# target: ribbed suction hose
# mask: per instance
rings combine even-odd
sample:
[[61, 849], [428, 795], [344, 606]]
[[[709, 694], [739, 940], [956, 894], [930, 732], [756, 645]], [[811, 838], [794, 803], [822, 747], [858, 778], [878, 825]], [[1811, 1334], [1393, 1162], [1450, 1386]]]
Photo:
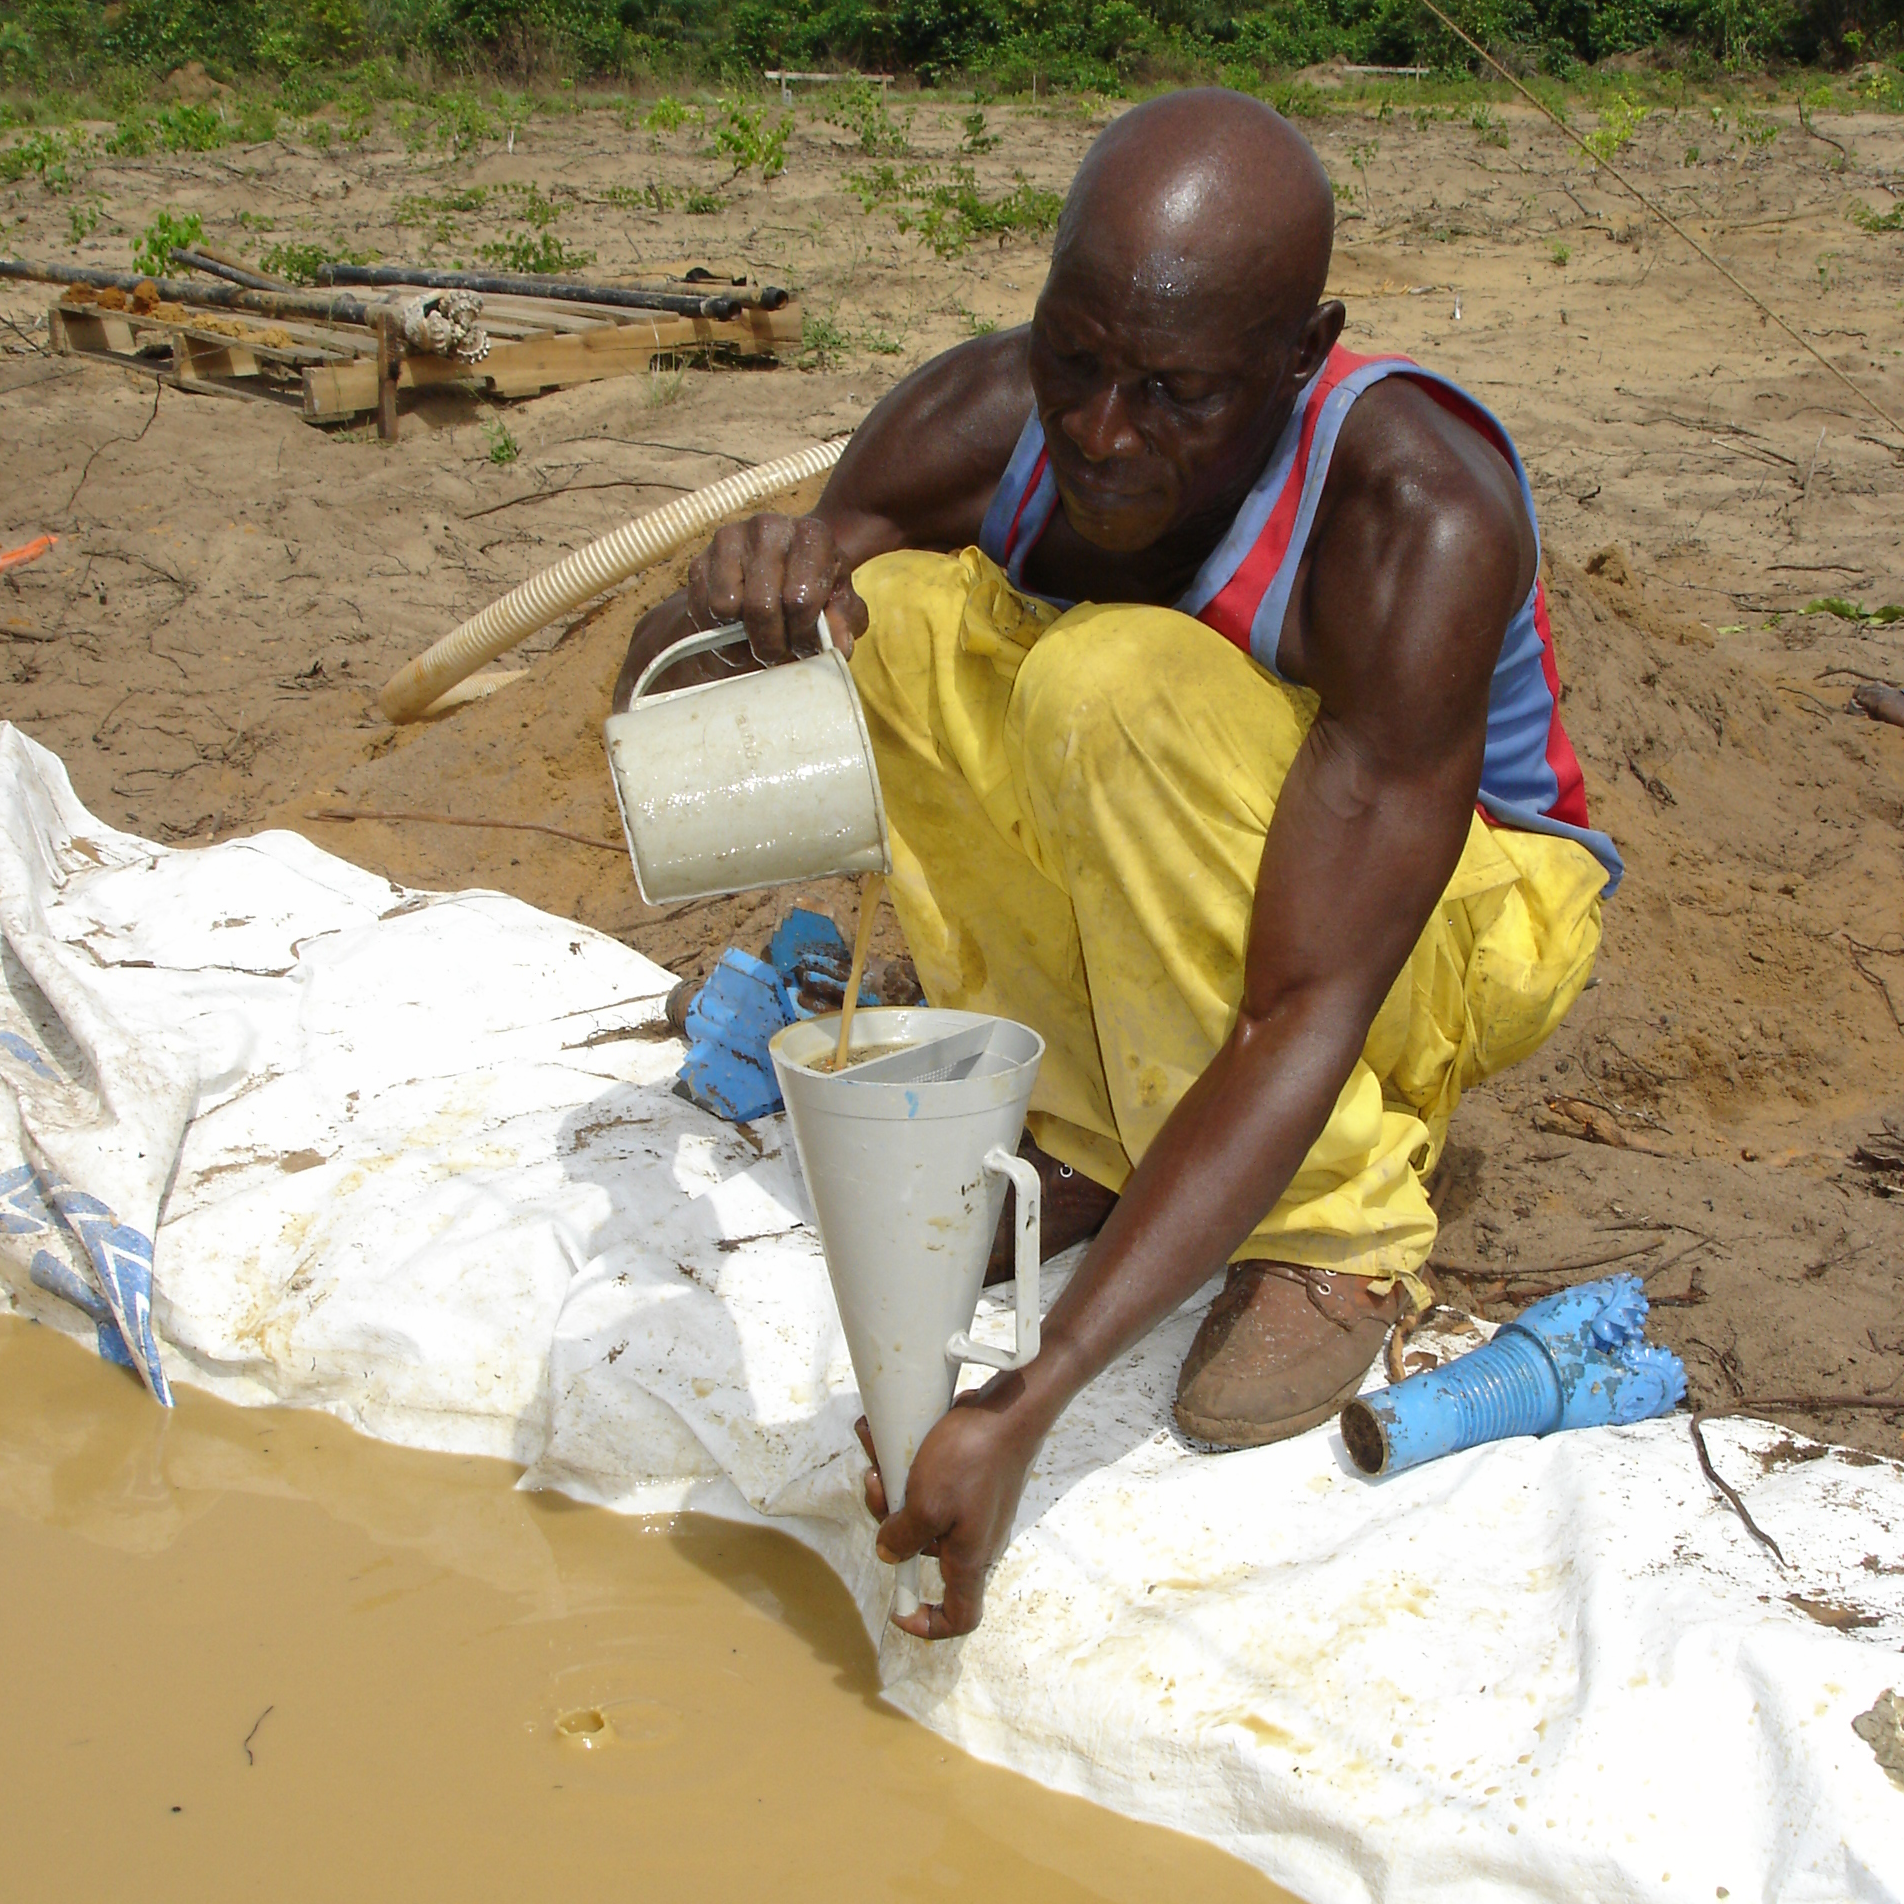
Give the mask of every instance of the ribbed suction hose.
[[833, 467], [849, 440], [841, 437], [739, 473], [640, 516], [535, 575], [456, 628], [393, 676], [380, 693], [380, 707], [393, 724], [413, 721], [437, 699], [484, 664], [562, 615], [671, 555], [730, 516]]

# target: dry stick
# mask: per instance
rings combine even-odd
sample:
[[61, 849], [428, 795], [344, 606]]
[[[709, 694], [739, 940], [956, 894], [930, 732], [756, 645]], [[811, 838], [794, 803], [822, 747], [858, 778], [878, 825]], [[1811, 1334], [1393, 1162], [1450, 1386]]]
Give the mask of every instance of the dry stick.
[[1904, 1396], [1889, 1397], [1868, 1395], [1816, 1395], [1812, 1396], [1753, 1396], [1742, 1399], [1741, 1408], [1781, 1407], [1817, 1412], [1825, 1412], [1838, 1409], [1870, 1409], [1879, 1411], [1904, 1412]]
[[1441, 1305], [1440, 1295], [1425, 1264], [1419, 1274], [1432, 1300], [1427, 1307], [1413, 1310], [1397, 1319], [1391, 1331], [1386, 1351], [1386, 1365], [1391, 1385], [1401, 1382], [1406, 1376], [1405, 1356], [1407, 1341]]
[[545, 823], [456, 816], [419, 811], [375, 809], [324, 808], [308, 812], [305, 817], [312, 821], [346, 822], [361, 820], [389, 822], [412, 822], [466, 827], [537, 832], [593, 848], [619, 854], [625, 851], [624, 842], [605, 840]]
[[1497, 1266], [1450, 1264], [1434, 1260], [1429, 1266], [1436, 1275], [1444, 1275], [1460, 1280], [1487, 1280], [1524, 1281], [1534, 1277], [1553, 1275], [1600, 1267], [1649, 1253], [1662, 1246], [1658, 1241], [1571, 1262], [1522, 1267], [1510, 1264]]
[[1857, 951], [1853, 950], [1850, 955], [1854, 968], [1879, 994], [1900, 1033], [1904, 1033], [1904, 1018], [1890, 992], [1889, 985], [1881, 974], [1870, 969], [1859, 956]]
[[1731, 1505], [1749, 1532], [1773, 1554], [1782, 1568], [1788, 1565], [1776, 1541], [1759, 1526], [1739, 1495], [1717, 1472], [1710, 1459], [1702, 1433], [1703, 1422], [1713, 1417], [1734, 1414], [1737, 1410], [1695, 1411], [1690, 1418], [1691, 1436], [1699, 1464], [1706, 1477]]
[[1602, 167], [1805, 352], [1892, 429], [1904, 434], [1904, 427], [1867, 392], [1829, 361], [1816, 347], [1744, 283], [1609, 160], [1603, 159], [1574, 131], [1431, 0], [1419, 0], [1429, 12], [1533, 106], [1592, 161]]
[[687, 487], [650, 479], [616, 479], [612, 481], [586, 484], [570, 484], [550, 489], [533, 491], [465, 513], [460, 519], [471, 521], [524, 504], [537, 502], [568, 494], [628, 487], [662, 489], [688, 493]]

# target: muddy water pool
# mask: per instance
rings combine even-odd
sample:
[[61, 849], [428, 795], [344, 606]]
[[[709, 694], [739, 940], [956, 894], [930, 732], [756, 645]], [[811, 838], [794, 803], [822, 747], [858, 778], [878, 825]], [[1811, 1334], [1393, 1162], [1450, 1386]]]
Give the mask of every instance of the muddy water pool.
[[990, 1904], [1173, 1900], [1270, 1904], [1286, 1895], [1205, 1843], [1126, 1820], [976, 1762], [877, 1704], [873, 1655], [845, 1593], [820, 1563], [786, 1538], [686, 1517], [665, 1529], [516, 1489], [506, 1463], [397, 1450], [302, 1410], [239, 1410], [186, 1389], [168, 1416], [128, 1376], [42, 1327], [0, 1318], [0, 1602], [9, 1610], [0, 1767], [0, 1829], [11, 1895], [152, 1900], [477, 1900], [548, 1893], [669, 1899], [865, 1900], [982, 1897]]

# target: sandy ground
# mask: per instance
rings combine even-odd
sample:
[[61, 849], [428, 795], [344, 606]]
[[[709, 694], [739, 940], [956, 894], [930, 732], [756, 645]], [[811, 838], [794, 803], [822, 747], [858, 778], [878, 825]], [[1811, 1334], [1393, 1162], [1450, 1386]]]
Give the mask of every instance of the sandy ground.
[[[1592, 807], [1629, 859], [1597, 982], [1551, 1047], [1463, 1104], [1439, 1187], [1443, 1288], [1499, 1313], [1590, 1265], [1642, 1270], [1702, 1407], [1740, 1406], [1897, 1456], [1903, 1414], [1814, 1406], [1820, 1396], [1904, 1395], [1904, 1162], [1884, 1126], [1904, 1127], [1904, 732], [1846, 710], [1857, 679], [1904, 677], [1904, 629], [1803, 612], [1815, 596], [1904, 602], [1898, 539], [1904, 441], [1534, 116], [1504, 108], [1505, 148], [1458, 120], [1344, 115], [1308, 123], [1342, 196], [1335, 287], [1349, 301], [1351, 345], [1401, 348], [1458, 377], [1499, 412], [1523, 449], [1540, 499], [1569, 727], [1586, 764]], [[846, 187], [862, 155], [804, 106], [782, 179], [733, 186], [713, 217], [636, 209], [642, 188], [711, 189], [726, 173], [691, 127], [658, 139], [603, 111], [532, 123], [509, 151], [450, 160], [383, 133], [324, 153], [295, 142], [95, 167], [85, 184], [107, 215], [79, 256], [115, 265], [157, 207], [199, 210], [211, 242], [254, 254], [273, 235], [448, 262], [503, 229], [487, 211], [392, 223], [399, 200], [525, 180], [560, 207], [559, 236], [610, 269], [739, 256], [836, 323], [848, 346], [833, 365], [622, 379], [509, 408], [519, 459], [492, 463], [488, 412], [456, 398], [411, 413], [399, 446], [314, 430], [278, 408], [162, 392], [134, 373], [45, 356], [44, 289], [0, 291], [0, 435], [7, 447], [5, 544], [57, 531], [55, 554], [0, 581], [0, 710], [66, 759], [82, 796], [108, 821], [181, 844], [282, 823], [401, 881], [496, 886], [619, 935], [685, 972], [763, 934], [788, 894], [658, 914], [641, 906], [622, 855], [528, 834], [306, 820], [317, 805], [352, 804], [547, 821], [611, 841], [617, 832], [597, 732], [628, 628], [675, 580], [661, 573], [520, 651], [528, 678], [435, 724], [394, 732], [374, 712], [374, 688], [404, 660], [497, 593], [643, 506], [851, 426], [905, 370], [983, 324], [1028, 316], [1043, 273], [1043, 243], [1021, 236], [941, 261]], [[1893, 416], [1904, 416], [1904, 264], [1897, 235], [1865, 233], [1846, 213], [1904, 191], [1904, 119], [1832, 117], [1753, 138], [1704, 107], [1649, 118], [1620, 161]], [[974, 161], [983, 184], [1062, 187], [1102, 117], [1064, 108], [992, 111], [1002, 145]], [[70, 256], [68, 206], [32, 181], [6, 189], [9, 244], [27, 255]], [[945, 164], [961, 136], [957, 112], [924, 103], [912, 130], [918, 154]]]

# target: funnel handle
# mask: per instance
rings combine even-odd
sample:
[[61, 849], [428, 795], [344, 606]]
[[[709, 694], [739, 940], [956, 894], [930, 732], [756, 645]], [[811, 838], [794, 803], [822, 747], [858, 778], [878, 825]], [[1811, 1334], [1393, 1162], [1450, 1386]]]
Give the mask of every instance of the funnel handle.
[[1041, 1180], [1034, 1164], [995, 1145], [983, 1158], [983, 1167], [988, 1173], [1008, 1176], [1016, 1189], [1016, 1232], [1014, 1241], [1015, 1307], [1015, 1342], [1012, 1354], [975, 1342], [967, 1332], [955, 1333], [947, 1343], [947, 1355], [956, 1362], [971, 1361], [1002, 1370], [1023, 1368], [1039, 1353], [1041, 1318], [1039, 1287]]

